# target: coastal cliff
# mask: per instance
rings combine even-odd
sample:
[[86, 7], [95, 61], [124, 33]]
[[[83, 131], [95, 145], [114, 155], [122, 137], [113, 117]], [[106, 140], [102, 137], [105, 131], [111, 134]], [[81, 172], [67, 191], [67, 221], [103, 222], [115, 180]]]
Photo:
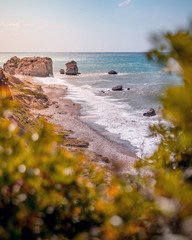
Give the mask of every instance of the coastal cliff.
[[39, 57], [26, 57], [21, 59], [15, 56], [14, 56], [6, 62], [3, 66], [3, 70], [8, 73], [12, 75], [25, 75], [39, 77], [45, 77], [52, 76], [53, 74], [52, 59], [47, 57], [43, 58]]
[[9, 98], [12, 98], [12, 96], [8, 83], [8, 79], [5, 75], [2, 68], [0, 66], [0, 87], [1, 91], [3, 88], [3, 91], [5, 91], [7, 96], [9, 96]]

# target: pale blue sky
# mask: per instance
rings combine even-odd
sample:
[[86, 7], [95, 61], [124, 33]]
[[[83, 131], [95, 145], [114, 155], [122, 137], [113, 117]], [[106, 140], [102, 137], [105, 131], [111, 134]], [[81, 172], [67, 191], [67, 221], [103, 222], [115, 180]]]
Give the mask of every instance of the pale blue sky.
[[190, 18], [192, 18], [192, 0], [93, 0], [0, 0], [0, 51], [25, 51], [30, 52], [39, 51], [64, 51], [82, 52], [107, 51], [113, 52], [146, 51], [150, 48], [149, 36], [153, 33], [160, 31], [173, 30], [183, 26], [187, 26]]

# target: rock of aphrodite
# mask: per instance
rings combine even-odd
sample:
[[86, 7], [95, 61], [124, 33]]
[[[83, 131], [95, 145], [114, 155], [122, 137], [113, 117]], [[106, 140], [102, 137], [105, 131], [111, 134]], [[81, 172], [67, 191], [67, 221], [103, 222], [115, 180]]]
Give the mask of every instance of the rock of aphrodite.
[[118, 85], [114, 87], [111, 89], [114, 91], [122, 91], [123, 89], [122, 85]]
[[64, 69], [60, 69], [60, 74], [65, 74], [65, 73]]
[[111, 70], [107, 73], [110, 74], [118, 74], [116, 71], [112, 70]]
[[155, 116], [156, 114], [155, 110], [153, 108], [149, 108], [151, 109], [142, 115], [144, 116], [151, 117], [151, 116]]
[[67, 67], [66, 71], [66, 75], [78, 75], [79, 74], [77, 64], [77, 62], [73, 61], [66, 63], [66, 67]]
[[12, 75], [24, 75], [40, 77], [45, 77], [52, 76], [53, 74], [53, 72], [52, 59], [47, 57], [42, 58], [40, 57], [26, 57], [21, 59], [15, 56], [16, 57], [13, 57], [5, 63], [3, 67], [5, 72], [6, 72]]
[[8, 83], [8, 79], [5, 75], [2, 68], [0, 66], [0, 91], [4, 91], [6, 95], [8, 98], [12, 99], [11, 91], [10, 91]]

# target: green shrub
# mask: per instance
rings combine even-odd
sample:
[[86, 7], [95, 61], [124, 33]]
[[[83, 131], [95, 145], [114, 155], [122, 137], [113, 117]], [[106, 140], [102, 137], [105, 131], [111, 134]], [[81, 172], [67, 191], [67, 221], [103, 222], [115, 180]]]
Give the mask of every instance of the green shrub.
[[[143, 197], [137, 190], [136, 186], [129, 186], [123, 181], [99, 166], [86, 161], [82, 155], [73, 156], [58, 146], [59, 136], [54, 133], [54, 128], [44, 120], [39, 121], [39, 127], [35, 132], [31, 132], [24, 133], [21, 137], [19, 128], [8, 119], [12, 102], [6, 98], [1, 97], [0, 106], [0, 189], [0, 239], [94, 239], [97, 237], [104, 239], [120, 239], [124, 236], [133, 236], [140, 231], [140, 224], [145, 218], [151, 203], [147, 201], [143, 201]], [[139, 205], [135, 210], [135, 204]]]

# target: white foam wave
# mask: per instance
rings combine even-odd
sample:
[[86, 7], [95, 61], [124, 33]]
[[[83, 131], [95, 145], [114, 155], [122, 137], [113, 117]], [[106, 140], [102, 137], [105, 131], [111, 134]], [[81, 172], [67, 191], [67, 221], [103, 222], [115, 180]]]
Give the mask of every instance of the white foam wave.
[[74, 101], [84, 103], [85, 109], [87, 108], [85, 116], [82, 117], [83, 120], [92, 121], [99, 125], [104, 127], [110, 133], [114, 134], [123, 140], [127, 140], [134, 146], [137, 148], [137, 154], [140, 158], [143, 155], [148, 155], [152, 154], [155, 147], [159, 140], [154, 138], [148, 138], [149, 134], [149, 125], [158, 123], [158, 116], [152, 118], [148, 118], [144, 117], [142, 112], [134, 112], [132, 108], [126, 103], [124, 104], [120, 103], [115, 100], [105, 96], [100, 96], [96, 95], [92, 87], [88, 85], [77, 87], [67, 83], [69, 91], [68, 92], [68, 97]]
[[94, 90], [91, 86], [87, 84], [79, 87], [73, 85], [69, 83], [63, 79], [55, 78], [35, 78], [39, 83], [39, 81], [45, 84], [57, 84], [64, 85], [68, 86], [68, 94], [67, 98], [69, 98], [74, 101], [83, 105], [85, 114], [82, 118], [82, 120], [87, 121], [91, 121], [99, 125], [104, 127], [110, 133], [114, 134], [120, 138], [120, 139], [129, 141], [132, 145], [136, 147], [137, 155], [140, 157], [144, 155], [151, 155], [156, 148], [156, 144], [160, 141], [156, 138], [149, 138], [149, 125], [158, 123], [158, 116], [151, 118], [147, 118], [143, 116], [143, 112], [137, 112], [133, 109], [126, 103], [121, 103], [116, 99], [112, 99], [107, 96], [99, 96], [95, 94], [99, 92], [98, 88]]
[[63, 80], [59, 78], [49, 77], [44, 78], [42, 77], [35, 77], [34, 80], [35, 82], [44, 84], [49, 85], [59, 84], [60, 85], [66, 85], [64, 81]]
[[[101, 76], [99, 77], [104, 76], [108, 76], [108, 73], [104, 72], [91, 72], [87, 73], [86, 72], [82, 73], [82, 75], [80, 74], [81, 75], [77, 75], [77, 77], [81, 77], [83, 76], [84, 78], [89, 77], [94, 77]], [[63, 75], [61, 76], [59, 72], [55, 72], [54, 75], [55, 77], [67, 79], [67, 78], [72, 77], [69, 75]], [[73, 77], [74, 79], [74, 76], [72, 76]]]

